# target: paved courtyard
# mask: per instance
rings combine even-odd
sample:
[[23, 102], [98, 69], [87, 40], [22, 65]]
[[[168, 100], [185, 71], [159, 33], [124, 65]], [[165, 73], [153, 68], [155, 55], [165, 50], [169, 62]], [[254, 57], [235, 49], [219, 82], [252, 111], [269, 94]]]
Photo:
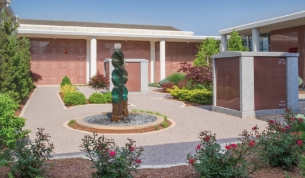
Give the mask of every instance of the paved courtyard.
[[[176, 122], [176, 125], [172, 128], [149, 133], [139, 134], [105, 134], [107, 138], [113, 138], [118, 145], [122, 146], [127, 142], [127, 138], [133, 138], [136, 142], [137, 146], [143, 146], [145, 150], [143, 156], [143, 165], [159, 165], [185, 163], [187, 153], [195, 153], [195, 148], [198, 143], [198, 133], [205, 130], [210, 130], [216, 134], [219, 143], [225, 143], [235, 141], [239, 134], [245, 129], [249, 130], [256, 125], [260, 128], [265, 128], [267, 119], [244, 119], [211, 111], [209, 107], [181, 107], [182, 103], [178, 101], [161, 99], [169, 95], [165, 93], [150, 91], [147, 95], [133, 94], [129, 94], [129, 103], [133, 104], [129, 106], [129, 110], [136, 109], [155, 111], [165, 114]], [[80, 151], [81, 140], [87, 133], [71, 130], [63, 126], [64, 123], [74, 118], [90, 114], [111, 111], [112, 104], [87, 105], [68, 108], [64, 108], [60, 99], [58, 96], [59, 86], [38, 86], [29, 101], [25, 109], [22, 114], [23, 117], [27, 118], [25, 127], [33, 132], [30, 136], [34, 138], [37, 128], [43, 127], [47, 133], [51, 135], [51, 142], [53, 142], [55, 147], [55, 157], [66, 156], [79, 156], [83, 155]], [[88, 96], [92, 90], [87, 87], [78, 87]], [[305, 102], [300, 101], [301, 113], [305, 113]]]

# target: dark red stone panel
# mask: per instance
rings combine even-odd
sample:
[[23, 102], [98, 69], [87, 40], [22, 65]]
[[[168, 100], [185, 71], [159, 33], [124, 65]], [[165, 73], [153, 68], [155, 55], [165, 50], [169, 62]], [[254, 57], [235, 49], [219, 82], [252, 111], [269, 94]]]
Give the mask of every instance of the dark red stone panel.
[[[97, 70], [99, 70], [103, 75], [104, 73], [104, 60], [107, 58], [111, 58], [112, 55], [114, 51], [114, 44], [117, 43], [121, 43], [122, 47], [121, 49], [124, 55], [125, 59], [129, 58], [138, 59], [146, 59], [150, 61], [150, 42], [148, 41], [133, 41], [127, 40], [129, 41], [119, 40], [97, 40]], [[148, 79], [150, 82], [150, 63], [149, 61], [148, 71], [149, 79]]]
[[38, 85], [56, 85], [61, 83], [61, 79], [66, 75], [70, 78], [72, 83], [77, 84], [86, 84], [86, 40], [76, 39], [61, 39], [39, 38], [30, 38], [31, 44], [30, 53], [31, 51], [31, 70], [36, 73], [42, 76], [42, 80], [37, 82]]
[[270, 33], [270, 51], [273, 52], [296, 52], [300, 54], [298, 64], [299, 72], [299, 76], [304, 79], [305, 77], [305, 25], [301, 25], [303, 26], [300, 26], [289, 28], [272, 31]]
[[[165, 63], [166, 67], [165, 75], [168, 76], [176, 72], [180, 69], [180, 63], [185, 62], [192, 64], [194, 60], [196, 57], [197, 51], [198, 53], [197, 45], [200, 45], [200, 43], [196, 43], [176, 42], [165, 42], [166, 50], [165, 48], [166, 65]], [[156, 55], [155, 67], [156, 71], [155, 76], [155, 81], [158, 82], [160, 81], [160, 43], [156, 41], [155, 46], [155, 57]]]
[[279, 109], [287, 107], [286, 102], [286, 58], [270, 57], [254, 57], [254, 87], [255, 91], [254, 95], [255, 103], [255, 110]]
[[240, 110], [240, 82], [239, 61], [239, 57], [234, 57], [230, 58], [223, 58], [215, 59], [216, 71], [216, 87], [217, 85], [216, 92], [216, 106], [218, 106], [235, 110]]

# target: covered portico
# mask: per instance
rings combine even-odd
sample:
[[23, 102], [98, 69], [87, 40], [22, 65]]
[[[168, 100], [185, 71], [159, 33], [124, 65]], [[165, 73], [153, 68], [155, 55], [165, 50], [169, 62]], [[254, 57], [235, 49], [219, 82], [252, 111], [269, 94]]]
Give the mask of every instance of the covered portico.
[[[247, 24], [230, 28], [218, 31], [221, 36], [221, 47], [222, 51], [227, 51], [227, 36], [231, 34], [231, 32], [235, 29], [241, 35], [247, 37], [252, 37], [252, 46], [253, 52], [259, 52], [261, 48], [260, 45], [260, 34], [265, 34], [269, 33], [269, 34], [273, 31], [295, 27], [305, 25], [305, 11], [301, 11], [301, 12], [296, 13], [278, 17], [260, 21]], [[289, 51], [285, 51], [283, 52], [287, 52]]]
[[[194, 36], [193, 32], [185, 31], [181, 31], [172, 27], [164, 26], [138, 26], [128, 25], [117, 28], [103, 27], [103, 25], [99, 23], [73, 22], [61, 22], [55, 21], [43, 22], [36, 20], [24, 20], [20, 19], [20, 26], [18, 30], [20, 36], [25, 36], [31, 39], [38, 38], [63, 39], [79, 39], [86, 40], [86, 82], [88, 82], [90, 77], [94, 76], [97, 72], [98, 46], [98, 41], [105, 41], [109, 40], [120, 41], [138, 41], [149, 42], [149, 59], [150, 82], [156, 82], [156, 71], [158, 72], [159, 80], [166, 78], [166, 49], [167, 43], [176, 42], [188, 44], [194, 43], [198, 44], [208, 37], [220, 38], [216, 36]], [[157, 70], [156, 67], [156, 58], [158, 58], [159, 65]], [[156, 57], [156, 50], [159, 54]], [[115, 27], [118, 26], [111, 24]]]

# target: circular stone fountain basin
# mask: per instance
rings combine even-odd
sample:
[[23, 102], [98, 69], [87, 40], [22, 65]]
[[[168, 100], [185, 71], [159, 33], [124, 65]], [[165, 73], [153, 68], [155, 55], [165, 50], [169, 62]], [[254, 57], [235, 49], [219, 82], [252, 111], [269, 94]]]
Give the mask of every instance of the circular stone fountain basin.
[[84, 127], [97, 129], [116, 130], [133, 130], [146, 128], [153, 127], [157, 126], [163, 123], [164, 119], [163, 117], [155, 115], [145, 113], [130, 113], [128, 117], [127, 117], [122, 121], [117, 123], [115, 122], [111, 122], [111, 113], [100, 113], [102, 114], [88, 115], [83, 117], [77, 118], [75, 120], [77, 124]]

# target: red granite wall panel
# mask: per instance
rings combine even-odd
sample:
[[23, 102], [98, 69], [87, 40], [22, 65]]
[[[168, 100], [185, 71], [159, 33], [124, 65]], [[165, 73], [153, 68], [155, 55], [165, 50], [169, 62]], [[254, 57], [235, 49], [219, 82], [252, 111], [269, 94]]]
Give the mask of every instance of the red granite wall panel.
[[140, 70], [141, 65], [140, 62], [135, 62], [137, 63], [126, 63], [126, 65], [125, 66], [128, 73], [128, 80], [126, 84], [126, 86], [129, 92], [140, 92], [141, 90], [141, 68]]
[[235, 110], [240, 110], [240, 82], [239, 61], [239, 57], [232, 57], [230, 58], [223, 58], [215, 59], [216, 69], [216, 106], [218, 106]]
[[285, 108], [287, 107], [286, 98], [287, 97], [286, 92], [286, 58], [266, 57], [254, 57], [254, 90], [255, 110], [279, 109]]
[[[121, 43], [122, 47], [121, 49], [124, 54], [125, 59], [131, 59], [129, 58], [138, 59], [145, 59], [150, 61], [150, 42], [148, 41], [137, 41], [109, 40], [97, 40], [97, 70], [99, 70], [103, 75], [104, 73], [104, 60], [107, 58], [111, 58], [112, 55], [114, 51], [114, 44], [117, 43]], [[148, 79], [150, 82], [150, 63], [149, 61], [148, 72], [149, 77]]]
[[300, 26], [289, 28], [272, 31], [270, 33], [270, 51], [273, 52], [298, 52], [299, 54], [299, 59], [298, 63], [299, 75], [301, 78], [305, 79], [305, 25], [301, 25], [303, 26]]
[[61, 79], [66, 75], [70, 78], [72, 83], [77, 84], [86, 84], [86, 40], [74, 39], [61, 39], [39, 38], [30, 38], [31, 44], [30, 53], [31, 51], [31, 70], [36, 73], [42, 76], [42, 80], [37, 83], [39, 85], [57, 85], [61, 83]]
[[[166, 60], [165, 62], [166, 68], [165, 74], [168, 76], [180, 69], [180, 63], [185, 62], [190, 63], [192, 64], [195, 58], [198, 51], [197, 46], [201, 43], [196, 43], [176, 42], [166, 42], [165, 56]], [[155, 81], [158, 82], [160, 81], [160, 43], [156, 41], [155, 46], [155, 53], [156, 57], [155, 66]]]

